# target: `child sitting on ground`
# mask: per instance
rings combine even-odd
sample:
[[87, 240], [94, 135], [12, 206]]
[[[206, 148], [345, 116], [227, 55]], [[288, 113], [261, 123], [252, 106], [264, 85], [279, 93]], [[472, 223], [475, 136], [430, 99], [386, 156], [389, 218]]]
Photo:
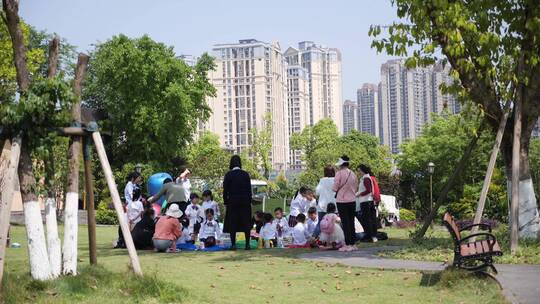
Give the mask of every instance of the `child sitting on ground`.
[[335, 214], [336, 210], [336, 205], [333, 203], [329, 203], [327, 206], [327, 212], [321, 221], [320, 225], [321, 233], [319, 237], [319, 240], [321, 244], [320, 249], [338, 249], [342, 247], [345, 243], [344, 233], [340, 225], [341, 219]]
[[293, 244], [288, 247], [293, 248], [309, 248], [311, 241], [311, 236], [308, 231], [305, 224], [306, 216], [301, 212], [296, 218], [297, 223], [292, 230]]
[[264, 221], [264, 225], [261, 229], [259, 235], [259, 246], [261, 247], [268, 248], [275, 247], [276, 231], [275, 227], [272, 222], [273, 222], [273, 218], [271, 214], [269, 213], [264, 213], [263, 217]]
[[181, 226], [182, 231], [182, 235], [178, 238], [177, 243], [177, 245], [181, 244], [182, 245], [189, 243], [191, 243], [191, 237], [189, 233], [189, 220], [186, 216], [183, 217], [179, 219]]
[[190, 198], [191, 203], [187, 207], [185, 213], [186, 216], [189, 220], [189, 232], [191, 236], [193, 243], [198, 239], [198, 235], [202, 221], [204, 220], [205, 216], [204, 212], [202, 208], [199, 204], [200, 198], [196, 193], [191, 193]]
[[204, 245], [205, 248], [212, 247], [216, 245], [219, 241], [222, 232], [220, 227], [218, 223], [214, 218], [214, 209], [208, 209], [205, 211], [206, 219], [202, 224], [200, 230], [199, 237], [200, 235], [200, 240]]
[[205, 213], [207, 209], [212, 209], [214, 212], [214, 219], [219, 222], [220, 216], [220, 212], [219, 208], [218, 203], [214, 201], [212, 192], [209, 190], [205, 190], [202, 194], [203, 203], [202, 204], [202, 208]]
[[316, 207], [310, 207], [308, 210], [307, 229], [310, 236], [313, 236], [316, 228], [319, 221]]
[[251, 239], [253, 240], [257, 240], [258, 242], [260, 231], [264, 224], [264, 213], [261, 211], [256, 211], [253, 217], [252, 218], [252, 223], [254, 227], [255, 225], [255, 229], [254, 233], [252, 230], [251, 235]]

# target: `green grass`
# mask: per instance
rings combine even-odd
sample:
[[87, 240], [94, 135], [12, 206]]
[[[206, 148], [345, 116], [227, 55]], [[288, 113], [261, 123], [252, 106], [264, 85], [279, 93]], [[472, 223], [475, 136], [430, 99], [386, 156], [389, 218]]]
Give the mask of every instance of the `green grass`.
[[[149, 251], [140, 251], [139, 256], [145, 275], [143, 279], [132, 276], [128, 269], [127, 251], [111, 249], [111, 242], [116, 235], [116, 227], [98, 227], [98, 268], [88, 266], [86, 226], [80, 226], [79, 276], [73, 277], [63, 277], [57, 280], [43, 283], [31, 280], [28, 271], [26, 244], [23, 227], [12, 227], [12, 240], [23, 244], [20, 249], [8, 248], [6, 260], [6, 278], [0, 298], [0, 303], [176, 303], [324, 303], [479, 303], [506, 303], [495, 284], [488, 280], [482, 280], [461, 272], [425, 273], [410, 271], [395, 271], [355, 268], [296, 259], [296, 255], [307, 250], [283, 250], [279, 249], [205, 253], [184, 252], [176, 254], [160, 254]], [[387, 242], [391, 244], [401, 244], [407, 241], [400, 238]], [[395, 230], [390, 230], [391, 235], [403, 232]]]
[[[442, 227], [436, 226], [428, 231], [425, 238], [420, 241], [414, 242], [408, 237], [412, 230], [406, 229], [387, 229], [391, 237], [390, 244], [405, 246], [402, 250], [384, 252], [378, 253], [382, 256], [392, 258], [413, 260], [426, 261], [438, 261], [436, 262], [452, 261], [453, 257], [453, 243], [446, 229]], [[503, 257], [495, 257], [495, 263], [514, 264], [540, 264], [540, 241], [524, 240], [520, 240], [519, 248], [514, 256], [509, 251], [508, 227], [504, 226], [500, 226], [494, 233], [503, 250]]]

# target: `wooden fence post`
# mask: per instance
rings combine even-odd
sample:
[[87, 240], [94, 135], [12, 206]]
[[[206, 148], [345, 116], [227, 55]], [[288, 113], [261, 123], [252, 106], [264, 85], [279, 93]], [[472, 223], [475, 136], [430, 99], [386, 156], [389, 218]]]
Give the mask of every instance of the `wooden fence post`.
[[142, 276], [142, 271], [137, 254], [126, 218], [124, 212], [120, 197], [114, 178], [112, 170], [109, 163], [100, 133], [97, 131], [92, 133], [92, 136], [98, 155], [111, 195], [112, 199], [118, 218], [119, 222], [130, 258], [133, 270], [136, 275]]

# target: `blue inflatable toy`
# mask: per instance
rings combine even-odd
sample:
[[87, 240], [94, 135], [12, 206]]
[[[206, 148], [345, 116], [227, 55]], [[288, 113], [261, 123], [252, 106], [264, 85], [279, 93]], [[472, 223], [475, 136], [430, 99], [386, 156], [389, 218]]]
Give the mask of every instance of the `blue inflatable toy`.
[[[172, 176], [170, 174], [166, 173], [156, 173], [149, 177], [148, 181], [147, 182], [147, 189], [150, 196], [154, 196], [155, 195], [160, 191], [163, 186], [164, 181], [168, 178], [172, 180], [173, 180]], [[163, 203], [165, 203], [165, 198], [161, 197], [159, 200], [154, 203], [154, 208], [156, 212], [156, 214], [160, 214]]]

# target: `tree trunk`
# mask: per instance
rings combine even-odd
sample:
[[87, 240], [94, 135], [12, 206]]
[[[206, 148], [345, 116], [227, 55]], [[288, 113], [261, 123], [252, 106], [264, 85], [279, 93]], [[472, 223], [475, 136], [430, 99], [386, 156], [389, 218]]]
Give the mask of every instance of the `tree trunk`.
[[[77, 259], [78, 215], [79, 185], [79, 173], [82, 138], [79, 136], [71, 136], [68, 154], [69, 168], [68, 183], [66, 197], [64, 217], [64, 227], [63, 266], [63, 274], [77, 275]], [[72, 106], [72, 118], [75, 126], [80, 126], [81, 122], [80, 100], [82, 81], [84, 77], [88, 60], [88, 56], [84, 54], [79, 54], [74, 80], [73, 89], [75, 96], [75, 101]]]
[[29, 147], [23, 147], [21, 153], [19, 165], [19, 178], [24, 210], [25, 224], [27, 234], [29, 259], [32, 278], [39, 280], [46, 280], [52, 277], [47, 250], [41, 211], [37, 196], [33, 191], [36, 181], [32, 169], [32, 160], [29, 151]]
[[20, 151], [20, 137], [17, 141], [13, 141], [5, 140], [0, 167], [0, 174], [3, 174], [0, 178], [0, 192], [1, 190], [0, 199], [0, 245], [0, 284], [1, 284], [3, 275], [4, 261], [7, 242], [7, 236], [9, 229], [9, 223], [14, 191], [17, 179], [18, 181], [17, 169], [19, 161]]
[[[30, 154], [30, 147], [22, 141], [21, 137], [15, 137], [12, 142], [19, 142], [21, 147], [20, 158], [18, 166], [18, 172], [25, 216], [25, 225], [27, 233], [29, 257], [32, 278], [40, 280], [45, 280], [51, 278], [50, 264], [42, 261], [48, 261], [48, 256], [45, 243], [43, 224], [37, 197], [33, 191], [35, 184], [35, 179], [32, 168], [32, 162]], [[20, 24], [20, 19], [18, 15], [18, 0], [3, 0], [2, 2], [6, 18], [6, 24], [11, 37], [18, 85], [21, 95], [25, 95], [29, 87], [30, 81], [29, 74], [26, 62], [26, 49], [24, 43], [24, 38]], [[7, 191], [13, 191], [13, 188], [7, 188]]]
[[[504, 113], [498, 128], [495, 141], [490, 158], [487, 169], [480, 197], [474, 219], [473, 224], [477, 224], [481, 222], [481, 219], [484, 211], [485, 203], [489, 191], [489, 187], [491, 183], [491, 180], [496, 163], [497, 158], [500, 148], [506, 125], [511, 107], [510, 106], [510, 102], [507, 102]], [[477, 227], [473, 227], [471, 233], [477, 233]]]
[[425, 220], [423, 226], [415, 234], [414, 239], [422, 239], [431, 224], [436, 215], [438, 210], [443, 204], [446, 201], [448, 193], [462, 172], [473, 151], [477, 144], [479, 137], [482, 132], [485, 125], [485, 121], [482, 121], [477, 131], [477, 135], [473, 137], [455, 168], [452, 176], [448, 179], [447, 183], [442, 191], [439, 195], [434, 207]]
[[517, 251], [519, 236], [518, 232], [519, 228], [519, 192], [520, 176], [519, 177], [520, 170], [520, 143], [522, 123], [521, 105], [522, 101], [519, 92], [514, 105], [514, 122], [513, 129], [512, 152], [512, 158], [511, 165], [512, 163], [511, 175], [511, 193], [510, 216], [510, 248], [512, 255]]
[[[49, 261], [51, 268], [51, 273], [54, 278], [60, 276], [62, 269], [62, 265], [61, 242], [58, 233], [57, 216], [54, 186], [54, 156], [51, 146], [45, 165], [47, 197], [45, 201], [45, 210], [46, 230], [47, 244], [49, 255]], [[55, 37], [50, 41], [49, 52], [48, 79], [51, 79], [55, 77], [57, 71], [59, 47], [59, 37]]]

